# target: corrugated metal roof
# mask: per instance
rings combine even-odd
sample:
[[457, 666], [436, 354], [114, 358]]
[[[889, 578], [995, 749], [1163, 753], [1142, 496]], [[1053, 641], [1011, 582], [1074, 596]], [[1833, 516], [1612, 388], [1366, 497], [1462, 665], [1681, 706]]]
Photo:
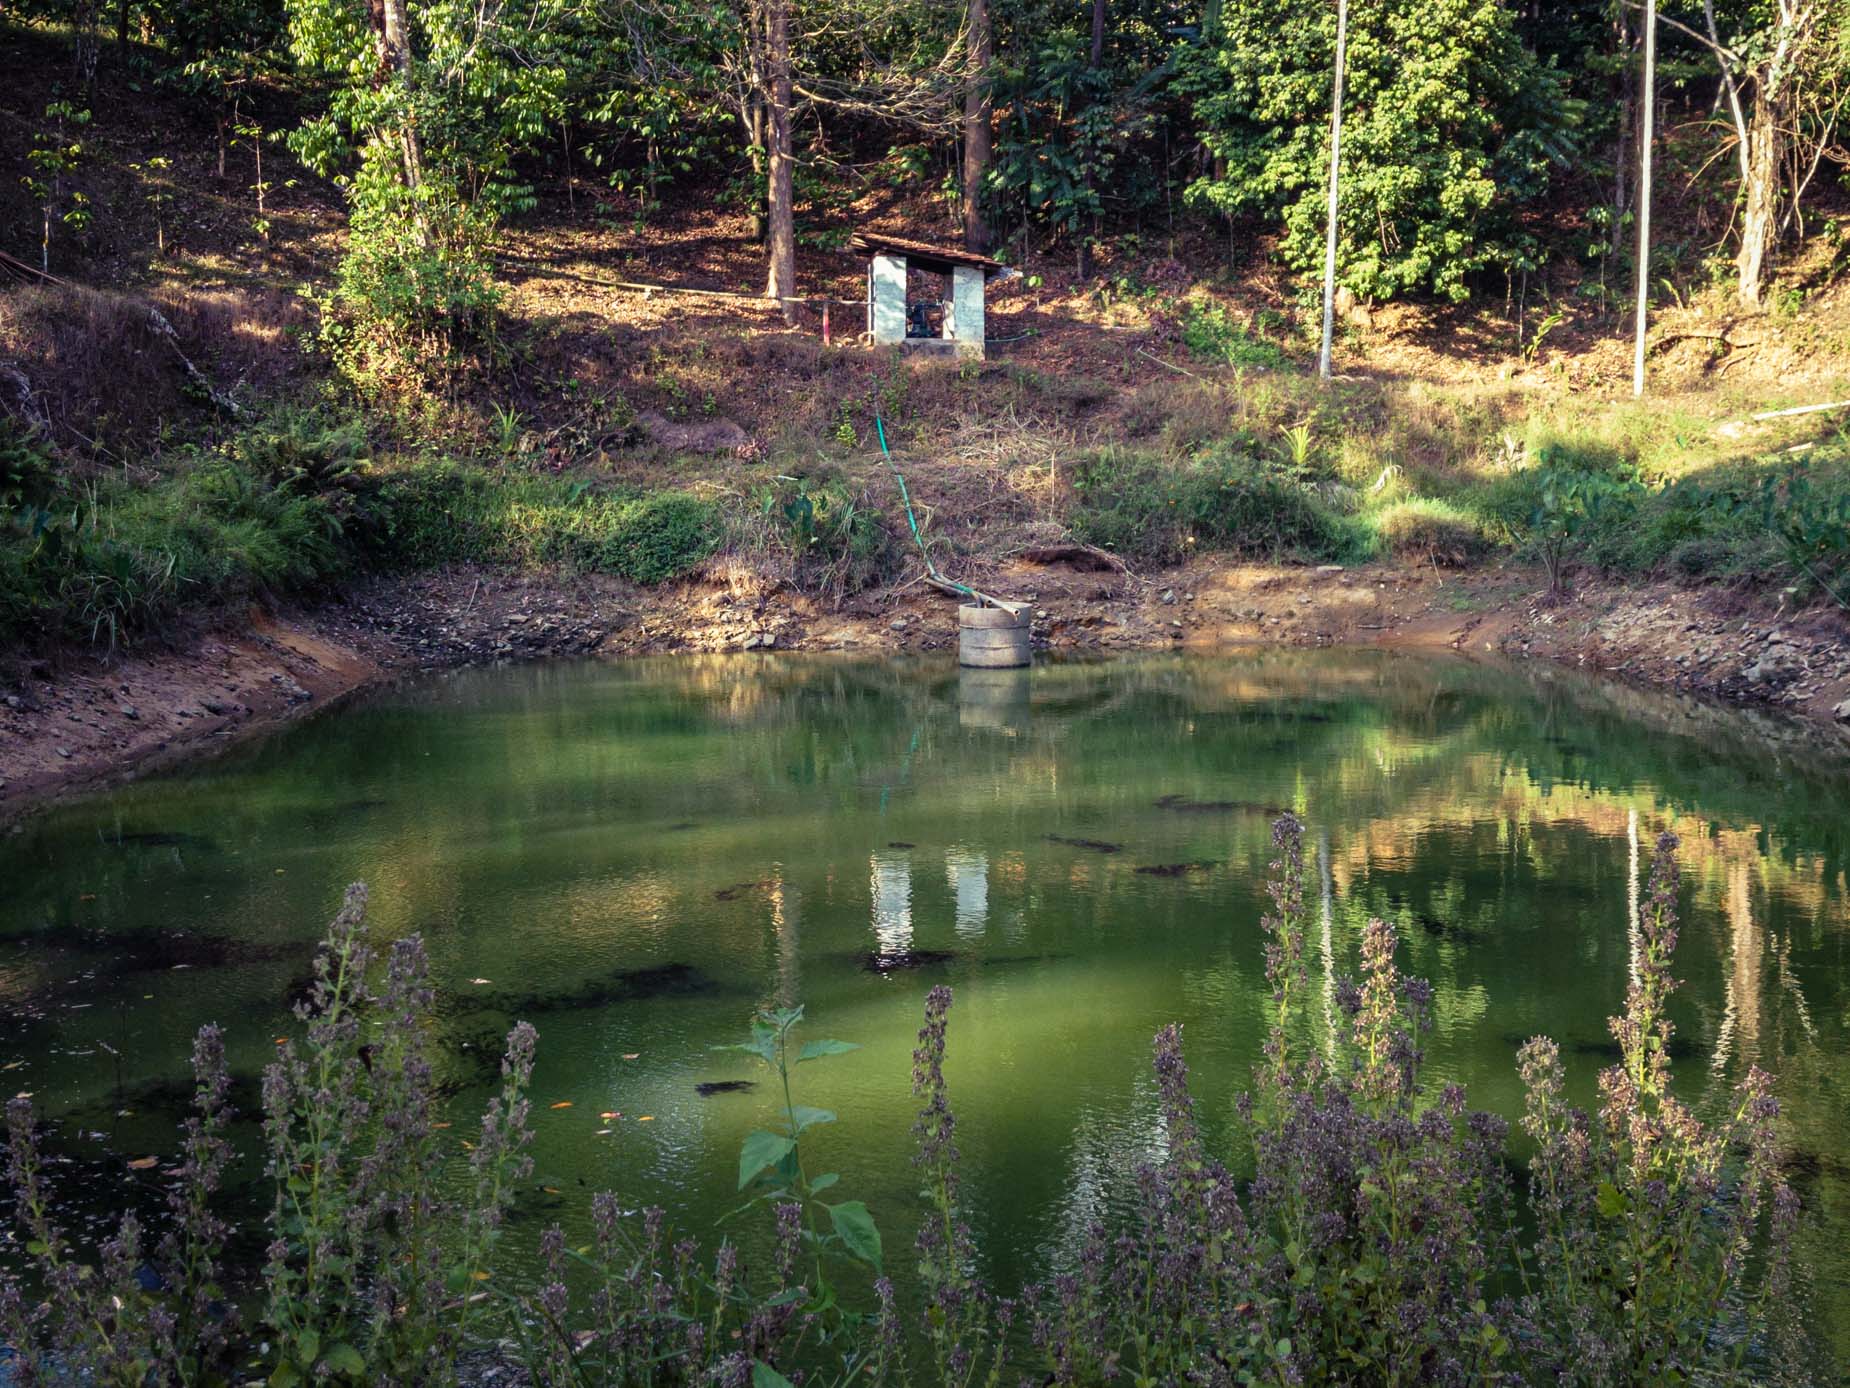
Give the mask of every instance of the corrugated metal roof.
[[954, 247], [944, 247], [870, 231], [856, 231], [851, 242], [854, 251], [869, 255], [880, 252], [900, 254], [913, 261], [929, 261], [944, 265], [966, 265], [981, 268], [991, 274], [1003, 271], [1007, 267], [992, 258]]

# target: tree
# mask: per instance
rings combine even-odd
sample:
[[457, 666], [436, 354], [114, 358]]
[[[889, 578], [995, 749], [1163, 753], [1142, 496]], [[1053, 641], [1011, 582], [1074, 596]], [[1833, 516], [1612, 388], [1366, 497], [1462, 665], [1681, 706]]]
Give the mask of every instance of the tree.
[[1638, 207], [1638, 248], [1636, 268], [1636, 313], [1633, 376], [1633, 394], [1640, 397], [1644, 391], [1650, 269], [1650, 228], [1655, 105], [1656, 101], [1656, 59], [1657, 15], [1656, 0], [1647, 0], [1644, 29], [1644, 59], [1639, 106], [1641, 122], [1638, 162], [1639, 168]]
[[1752, 0], [1741, 20], [1741, 33], [1723, 42], [1712, 0], [1704, 0], [1702, 34], [1680, 23], [1677, 27], [1706, 44], [1717, 61], [1730, 117], [1740, 178], [1740, 217], [1736, 259], [1738, 300], [1746, 309], [1759, 306], [1772, 255], [1782, 231], [1799, 223], [1801, 201], [1820, 163], [1832, 152], [1835, 130], [1850, 90], [1844, 78], [1850, 61], [1850, 4], [1837, 0]]
[[1348, 0], [1337, 0], [1337, 33], [1333, 73], [1326, 236], [1322, 312], [1322, 331], [1318, 373], [1326, 380], [1331, 376], [1335, 286], [1337, 268], [1340, 159], [1344, 78], [1347, 53]]
[[[1345, 98], [1343, 199], [1339, 215], [1339, 280], [1364, 300], [1423, 290], [1456, 301], [1469, 297], [1471, 276], [1523, 262], [1534, 250], [1515, 213], [1545, 189], [1551, 165], [1567, 162], [1575, 152], [1578, 109], [1566, 96], [1557, 73], [1526, 50], [1517, 38], [1512, 13], [1496, 0], [1381, 0], [1350, 18]], [[1198, 73], [1192, 83], [1205, 144], [1225, 167], [1190, 186], [1191, 200], [1224, 212], [1284, 216], [1283, 259], [1295, 269], [1312, 274], [1323, 260], [1330, 130], [1327, 115], [1338, 15], [1322, 0], [1229, 0], [1202, 48], [1214, 80]]]
[[791, 0], [764, 0], [766, 29], [765, 63], [769, 111], [767, 279], [766, 297], [778, 300], [787, 323], [796, 321], [794, 253], [794, 174], [791, 125], [793, 84], [789, 26]]
[[989, 70], [992, 59], [992, 38], [987, 0], [968, 0], [967, 23], [969, 69], [964, 97], [963, 126], [962, 209], [965, 249], [986, 254], [991, 248], [991, 234], [983, 212], [984, 187], [991, 165], [993, 106]]

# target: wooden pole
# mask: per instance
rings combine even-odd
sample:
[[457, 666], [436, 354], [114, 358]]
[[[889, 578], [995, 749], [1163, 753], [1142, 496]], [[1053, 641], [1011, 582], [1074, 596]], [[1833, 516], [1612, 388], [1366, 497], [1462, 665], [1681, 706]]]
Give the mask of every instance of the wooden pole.
[[1655, 38], [1657, 23], [1656, 0], [1647, 0], [1645, 24], [1640, 125], [1638, 220], [1639, 232], [1636, 273], [1637, 289], [1633, 382], [1633, 396], [1642, 396], [1645, 388], [1646, 337], [1648, 324], [1650, 233], [1654, 123]]
[[1347, 0], [1338, 0], [1338, 24], [1334, 70], [1325, 264], [1324, 268], [1322, 336], [1319, 363], [1319, 377], [1327, 381], [1331, 375], [1335, 280], [1337, 262], [1339, 170], [1344, 75], [1346, 48]]

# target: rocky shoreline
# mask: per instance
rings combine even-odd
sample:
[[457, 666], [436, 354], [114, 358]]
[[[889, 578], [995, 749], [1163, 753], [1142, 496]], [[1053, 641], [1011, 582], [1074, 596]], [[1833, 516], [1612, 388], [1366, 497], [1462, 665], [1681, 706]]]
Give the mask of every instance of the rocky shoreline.
[[[88, 652], [0, 657], [0, 821], [14, 820], [49, 802], [202, 757], [408, 673], [500, 662], [614, 657], [692, 651], [835, 651], [880, 654], [950, 650], [956, 641], [956, 604], [919, 584], [831, 604], [744, 573], [722, 573], [668, 588], [640, 589], [606, 578], [482, 569], [456, 569], [362, 584], [311, 608], [249, 613], [114, 657]], [[1518, 566], [1462, 572], [1380, 565], [1352, 569], [1202, 563], [1152, 578], [1017, 561], [991, 564], [971, 581], [1036, 603], [1036, 646], [1080, 654], [1277, 644], [1448, 648], [1554, 661], [1635, 682], [1787, 710], [1817, 720], [1818, 736], [1850, 739], [1850, 624], [1836, 608], [1768, 609], [1731, 590], [1585, 579], [1565, 598], [1546, 596], [1538, 573]]]

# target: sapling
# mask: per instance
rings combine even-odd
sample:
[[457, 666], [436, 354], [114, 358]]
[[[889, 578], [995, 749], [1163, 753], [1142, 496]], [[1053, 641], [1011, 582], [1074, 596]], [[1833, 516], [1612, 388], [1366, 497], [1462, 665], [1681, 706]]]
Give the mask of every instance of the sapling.
[[64, 206], [66, 177], [78, 167], [85, 150], [82, 141], [67, 138], [66, 123], [80, 128], [90, 122], [91, 112], [61, 99], [47, 105], [45, 115], [52, 124], [51, 129], [37, 132], [37, 143], [26, 155], [35, 172], [20, 179], [42, 213], [41, 270], [49, 274], [49, 251], [54, 221], [80, 234], [90, 225], [89, 199], [81, 192], [72, 192], [69, 207]]

